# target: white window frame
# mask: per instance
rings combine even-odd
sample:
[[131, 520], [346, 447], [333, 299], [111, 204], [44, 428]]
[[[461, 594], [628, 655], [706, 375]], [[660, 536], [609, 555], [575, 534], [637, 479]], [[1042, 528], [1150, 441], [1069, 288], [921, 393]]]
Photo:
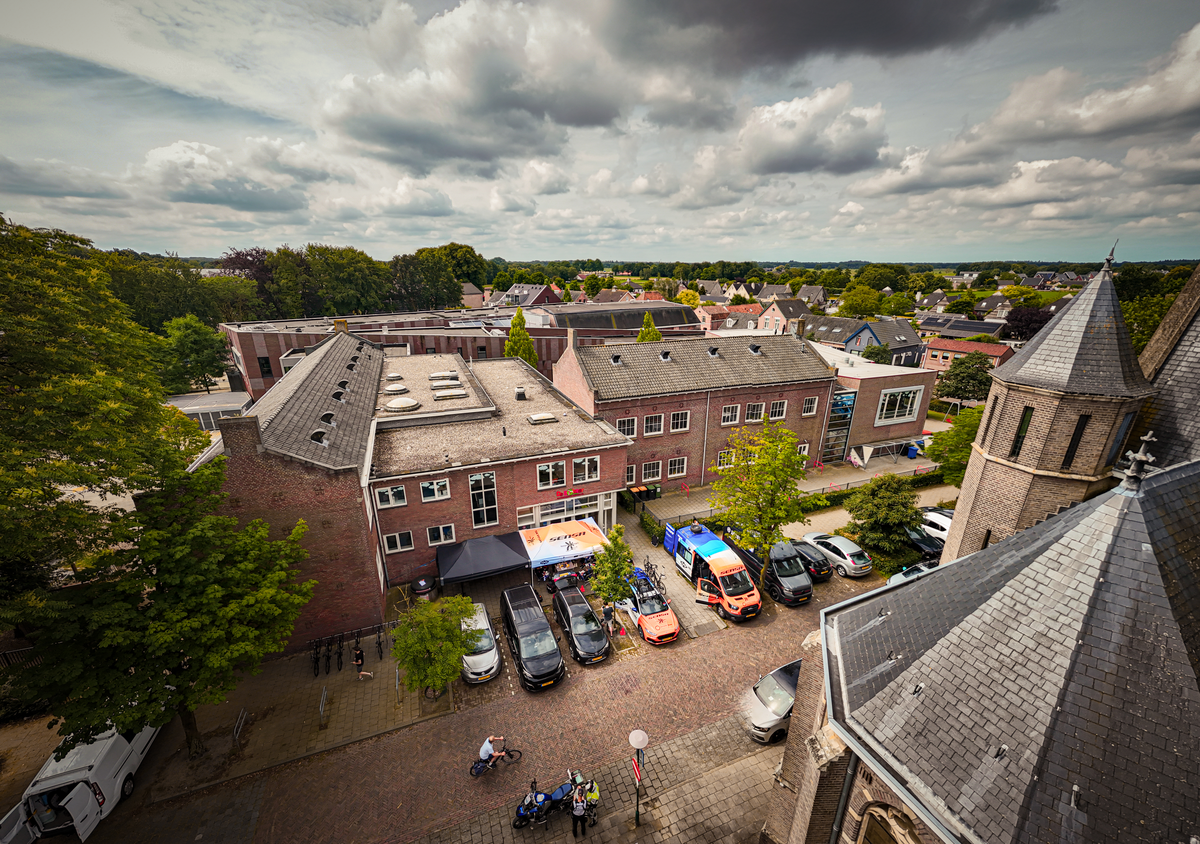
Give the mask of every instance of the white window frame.
[[627, 464], [625, 470], [625, 484], [627, 487], [636, 483], [636, 475], [637, 469], [636, 464]]
[[[746, 424], [760, 424], [766, 407], [765, 402], [753, 402], [746, 405]], [[757, 408], [757, 412], [752, 411], [753, 408]]]
[[[403, 531], [392, 534], [384, 535], [385, 554], [400, 553], [413, 550], [415, 546], [413, 540], [411, 531]], [[405, 535], [408, 539], [406, 547], [402, 539]]]
[[[474, 529], [478, 529], [499, 524], [498, 490], [496, 483], [495, 472], [481, 472], [468, 475], [472, 513], [472, 525]], [[479, 478], [484, 487], [478, 493], [474, 488], [475, 478]], [[495, 515], [493, 519], [487, 520], [488, 509], [494, 511]], [[476, 495], [483, 495], [483, 503], [477, 506]], [[491, 486], [490, 490], [486, 486], [488, 474], [491, 476]], [[492, 505], [487, 505], [487, 494], [491, 492]], [[479, 521], [477, 517], [479, 513], [483, 513], [483, 521]]]
[[[670, 426], [670, 433], [687, 432], [690, 428], [690, 411], [675, 411], [671, 413]], [[676, 418], [682, 416], [682, 426], [676, 426]]]
[[[643, 418], [643, 436], [659, 436], [663, 434], [663, 422], [664, 424], [663, 414], [652, 414], [648, 415]], [[652, 424], [651, 420], [655, 420], [656, 430], [651, 430]]]
[[797, 446], [798, 454], [807, 458], [809, 455], [810, 443], [802, 443]]
[[[394, 507], [405, 506], [407, 504], [405, 488], [402, 484], [395, 486], [376, 489], [376, 502], [379, 509], [385, 509]], [[399, 491], [399, 501], [396, 500], [396, 491]]]
[[815, 396], [811, 396], [804, 399], [802, 410], [802, 416], [807, 417], [816, 415], [819, 401], [819, 397]]
[[[669, 458], [667, 464], [668, 478], [676, 478], [686, 476], [687, 472], [687, 462], [688, 458], [686, 456]], [[672, 472], [671, 468], [672, 464], [676, 464], [682, 460], [682, 467], [677, 471]]]
[[[642, 464], [642, 479], [643, 483], [651, 481], [657, 481], [662, 479], [662, 460], [646, 462]], [[653, 467], [652, 474], [648, 471], [648, 467]]]
[[[616, 428], [620, 434], [634, 439], [637, 435], [637, 417], [621, 418], [616, 420]], [[622, 423], [627, 423], [626, 426], [632, 430], [627, 432], [622, 429]]]
[[730, 449], [718, 451], [716, 465], [718, 469], [732, 465], [734, 461], [734, 450]]
[[[538, 464], [537, 469], [537, 488], [540, 490], [549, 489], [566, 486], [566, 461], [554, 461], [549, 463]], [[543, 469], [547, 469], [550, 476], [550, 480], [544, 484], [542, 478]], [[556, 466], [560, 467], [560, 474], [558, 482], [555, 482], [553, 468]]]
[[[439, 545], [452, 544], [456, 541], [455, 534], [455, 527], [453, 523], [443, 525], [427, 527], [427, 542], [430, 547], [434, 547]], [[432, 541], [430, 531], [438, 530], [441, 538], [437, 541]], [[449, 538], [444, 537], [448, 528], [449, 532]]]
[[[600, 479], [599, 456], [588, 456], [590, 457], [574, 458], [572, 462], [572, 479], [573, 484], [577, 484], [597, 481]], [[580, 467], [583, 466], [583, 477], [580, 476]]]
[[729, 426], [738, 425], [740, 418], [741, 404], [722, 406], [721, 426]]
[[[905, 387], [881, 391], [874, 425], [878, 427], [904, 423], [917, 419], [923, 394], [924, 386]], [[912, 403], [906, 416], [884, 416], [889, 397], [896, 395], [913, 393]], [[898, 403], [894, 410], [901, 409]]]
[[[769, 421], [780, 421], [786, 418], [788, 400], [776, 400], [771, 402], [769, 409]], [[776, 414], [776, 406], [781, 406], [778, 414]]]
[[[451, 498], [449, 479], [444, 478], [431, 481], [425, 481], [421, 482], [421, 497], [423, 503], [428, 503], [445, 500]], [[426, 486], [433, 486], [433, 495], [426, 496]]]

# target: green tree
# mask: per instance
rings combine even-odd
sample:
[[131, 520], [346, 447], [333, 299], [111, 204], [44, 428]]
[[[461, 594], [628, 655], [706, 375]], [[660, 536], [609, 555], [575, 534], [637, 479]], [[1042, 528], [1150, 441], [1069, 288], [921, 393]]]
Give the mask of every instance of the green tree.
[[110, 287], [114, 295], [126, 304], [134, 320], [151, 331], [161, 332], [165, 322], [192, 313], [210, 325], [216, 325], [217, 317], [207, 286], [196, 268], [176, 258], [156, 259], [140, 255], [129, 249], [94, 254], [94, 261], [108, 274]]
[[1140, 355], [1157, 329], [1174, 299], [1174, 294], [1165, 296], [1148, 296], [1120, 302], [1122, 315], [1128, 328], [1135, 353]]
[[1014, 308], [1023, 307], [1039, 307], [1041, 298], [1040, 293], [1031, 287], [1019, 285], [1009, 285], [1001, 288], [999, 292], [1007, 298]]
[[663, 338], [661, 333], [656, 327], [649, 311], [644, 314], [643, 324], [636, 339], [637, 343], [650, 342], [660, 342]]
[[93, 552], [110, 544], [114, 513], [106, 504], [88, 503], [69, 494], [72, 489], [87, 489], [109, 499], [137, 491], [164, 413], [162, 388], [155, 373], [162, 342], [132, 320], [126, 307], [108, 290], [109, 277], [85, 240], [58, 230], [31, 230], [0, 217], [0, 370], [4, 387], [0, 392], [0, 604], [47, 584], [57, 566], [73, 566]]
[[538, 363], [538, 356], [532, 340], [526, 328], [526, 321], [522, 310], [519, 306], [512, 319], [508, 336], [505, 344], [504, 353], [505, 357], [517, 357], [523, 359], [536, 370]]
[[907, 550], [906, 528], [917, 528], [922, 522], [922, 513], [916, 508], [917, 496], [909, 479], [892, 474], [882, 474], [862, 487], [846, 500], [844, 507], [853, 518], [846, 528], [856, 536], [856, 542], [865, 549], [894, 554]]
[[989, 334], [979, 334], [966, 338], [966, 342], [978, 342], [988, 344], [998, 344], [1001, 342]]
[[957, 487], [961, 486], [972, 450], [971, 446], [976, 437], [985, 408], [984, 404], [964, 409], [955, 418], [953, 426], [947, 430], [935, 433], [926, 451], [929, 458], [939, 463], [945, 481]]
[[892, 352], [888, 343], [881, 344], [883, 345], [874, 344], [867, 346], [862, 352], [862, 358], [878, 363], [887, 364], [892, 364]]
[[604, 604], [612, 604], [631, 595], [631, 590], [626, 578], [633, 574], [632, 550], [624, 539], [625, 527], [621, 524], [615, 524], [607, 535], [608, 544], [595, 554], [595, 562], [590, 582], [592, 590]]
[[589, 299], [594, 299], [600, 292], [602, 288], [601, 283], [601, 279], [594, 275], [587, 277], [584, 283], [584, 290]]
[[436, 249], [419, 249], [415, 254], [395, 255], [388, 266], [389, 279], [383, 302], [385, 307], [391, 310], [412, 311], [462, 306], [462, 284], [454, 279], [449, 266], [443, 254]]
[[68, 737], [57, 753], [60, 757], [72, 746], [89, 741], [112, 726], [121, 731], [165, 724], [176, 714], [180, 717], [192, 758], [205, 751], [194, 713], [198, 706], [221, 703], [244, 675], [257, 673], [263, 656], [283, 650], [304, 605], [310, 600], [315, 582], [297, 583], [295, 567], [307, 556], [300, 543], [306, 529], [300, 521], [285, 540], [270, 541], [267, 524], [258, 519], [240, 530], [236, 518], [211, 515], [223, 498], [224, 457], [187, 473], [186, 454], [158, 439], [155, 486], [139, 496], [138, 509], [127, 518], [128, 544], [98, 554], [88, 582], [59, 594], [63, 605], [54, 624], [42, 628], [32, 654], [54, 670], [20, 671], [11, 682], [21, 699], [49, 701], [61, 734]]
[[493, 278], [492, 285], [492, 292], [498, 292], [507, 291], [514, 283], [512, 278], [507, 271], [501, 271]]
[[967, 295], [963, 295], [958, 299], [948, 305], [944, 309], [944, 313], [952, 313], [964, 315], [971, 319], [977, 318], [974, 308], [974, 300]]
[[212, 276], [199, 279], [204, 293], [217, 322], [224, 323], [251, 321], [260, 319], [265, 312], [265, 304], [258, 299], [255, 282], [249, 279], [233, 276]]
[[168, 321], [165, 325], [168, 345], [168, 366], [163, 380], [168, 389], [178, 392], [188, 392], [193, 386], [203, 386], [207, 394], [215, 379], [225, 372], [228, 362], [228, 343], [226, 335], [220, 331], [209, 328], [193, 314]]
[[305, 252], [310, 274], [318, 294], [323, 301], [326, 316], [377, 312], [381, 310], [389, 279], [387, 266], [354, 247], [339, 247], [312, 243], [307, 246]]
[[1027, 340], [1031, 338], [1049, 322], [1054, 316], [1051, 312], [1036, 308], [1014, 308], [1007, 318], [1007, 336], [1019, 340]]
[[950, 367], [941, 375], [934, 389], [934, 396], [938, 398], [951, 398], [963, 401], [983, 401], [987, 398], [991, 384], [990, 372], [993, 368], [991, 357], [983, 352], [970, 352], [951, 363]]
[[873, 316], [879, 313], [882, 300], [881, 294], [877, 290], [864, 286], [860, 286], [846, 290], [842, 297], [842, 303], [836, 315], [844, 317], [858, 317]]
[[401, 613], [394, 631], [393, 655], [405, 673], [405, 685], [410, 691], [441, 690], [460, 675], [462, 668], [462, 658], [474, 648], [480, 634], [479, 630], [463, 629], [463, 621], [474, 616], [474, 605], [468, 596], [446, 596], [436, 601], [415, 600]]
[[914, 311], [915, 307], [915, 302], [912, 296], [907, 293], [896, 293], [882, 300], [880, 304], [879, 313], [886, 315], [897, 315], [910, 313]]
[[735, 294], [730, 300], [728, 304], [731, 306], [753, 304], [754, 300], [741, 294]]
[[452, 276], [459, 285], [459, 290], [461, 295], [461, 283], [471, 283], [482, 290], [488, 281], [488, 262], [469, 245], [452, 242], [435, 248], [434, 251], [440, 255], [446, 263]]
[[806, 494], [799, 489], [798, 482], [806, 477], [806, 456], [799, 453], [797, 436], [781, 422], [772, 423], [764, 416], [760, 424], [748, 424], [733, 431], [729, 438], [727, 448], [731, 458], [725, 465], [715, 465], [710, 469], [718, 476], [712, 484], [709, 500], [714, 509], [723, 510], [722, 517], [728, 525], [736, 525], [746, 546], [762, 553], [783, 539], [782, 526], [793, 522], [807, 523], [802, 511], [805, 501], [821, 505], [825, 503], [823, 497]]
[[700, 296], [695, 290], [685, 289], [678, 294], [677, 301], [686, 306], [694, 309], [700, 307]]

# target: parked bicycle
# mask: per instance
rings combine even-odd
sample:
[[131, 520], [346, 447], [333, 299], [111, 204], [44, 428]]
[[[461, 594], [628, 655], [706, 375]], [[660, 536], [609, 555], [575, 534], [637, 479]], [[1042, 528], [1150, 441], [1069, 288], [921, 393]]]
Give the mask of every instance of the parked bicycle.
[[319, 676], [320, 668], [320, 640], [311, 640], [312, 650], [310, 653], [314, 678]]
[[384, 649], [384, 625], [377, 625], [377, 631], [376, 644], [378, 657], [382, 662]]
[[324, 662], [325, 671], [326, 675], [330, 674], [331, 670], [332, 652], [334, 640], [332, 636], [325, 639]]
[[337, 668], [340, 673], [343, 667], [344, 634], [339, 634], [338, 636], [336, 658], [337, 664]]
[[514, 764], [520, 761], [522, 755], [522, 751], [502, 745], [500, 748], [494, 748], [496, 753], [501, 754], [493, 763], [477, 758], [472, 764], [469, 772], [472, 777], [479, 777], [496, 766], [495, 762], [502, 761], [507, 764]]

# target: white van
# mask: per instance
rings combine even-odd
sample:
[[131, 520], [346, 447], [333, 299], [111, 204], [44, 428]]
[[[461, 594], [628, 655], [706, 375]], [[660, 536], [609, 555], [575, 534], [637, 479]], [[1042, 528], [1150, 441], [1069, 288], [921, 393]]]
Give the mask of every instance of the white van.
[[85, 842], [101, 818], [108, 816], [119, 801], [130, 796], [134, 789], [134, 773], [143, 761], [160, 728], [148, 727], [139, 732], [118, 733], [113, 731], [100, 735], [93, 742], [73, 748], [62, 760], [49, 759], [25, 791], [21, 802], [0, 821], [0, 844], [28, 844], [40, 838], [72, 829]]

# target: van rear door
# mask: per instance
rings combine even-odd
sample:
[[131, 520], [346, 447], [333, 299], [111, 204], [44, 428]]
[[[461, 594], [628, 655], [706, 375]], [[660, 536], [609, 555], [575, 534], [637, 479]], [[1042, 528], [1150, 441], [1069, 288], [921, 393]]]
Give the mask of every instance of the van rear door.
[[81, 841], [85, 841], [93, 831], [101, 818], [101, 812], [99, 804], [90, 784], [85, 781], [77, 784], [61, 804], [73, 820], [75, 830]]
[[24, 800], [12, 809], [0, 822], [0, 844], [31, 844], [36, 838], [25, 809]]

